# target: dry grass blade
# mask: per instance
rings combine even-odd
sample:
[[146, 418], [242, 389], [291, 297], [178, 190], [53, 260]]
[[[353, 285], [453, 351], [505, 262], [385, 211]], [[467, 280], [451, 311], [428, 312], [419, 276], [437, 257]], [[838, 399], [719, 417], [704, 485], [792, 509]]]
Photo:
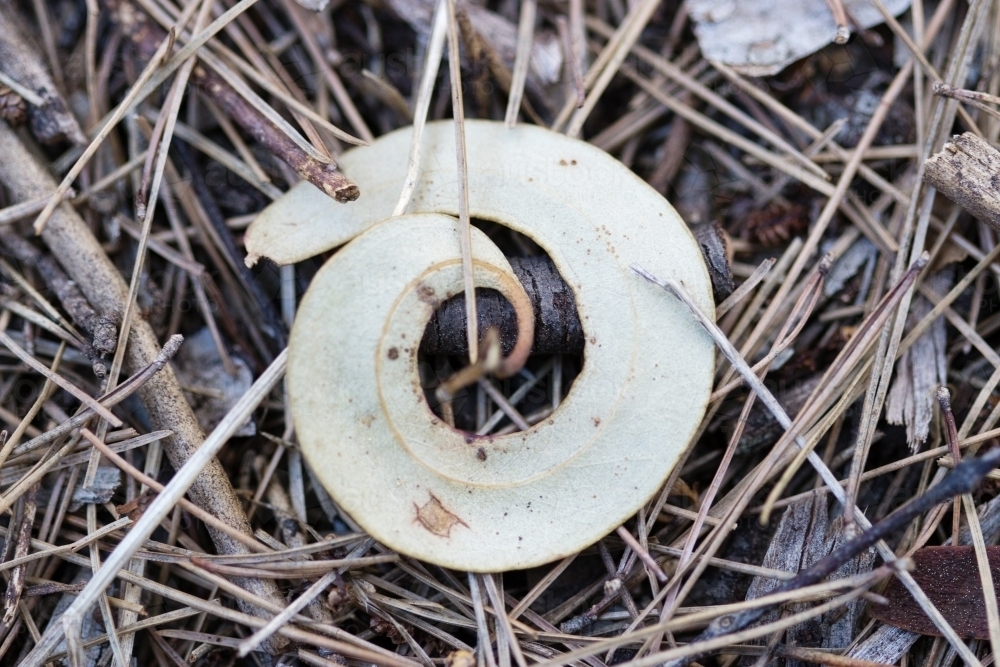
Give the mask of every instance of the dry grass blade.
[[[658, 279], [639, 267], [635, 267], [636, 272], [648, 280], [659, 285], [682, 301], [730, 360], [761, 400], [775, 416], [786, 433], [792, 428], [792, 421], [771, 393], [759, 380], [722, 332], [718, 330], [713, 321], [702, 313], [683, 287], [672, 278]], [[933, 605], [908, 573], [901, 570], [896, 574], [944, 636], [960, 655], [971, 663], [975, 661], [975, 657]], [[807, 457], [835, 497], [843, 502], [847, 497], [826, 464], [811, 450]], [[884, 559], [891, 563], [896, 560], [895, 553], [881, 540], [876, 546]], [[871, 528], [870, 520], [855, 507], [854, 520], [865, 529]], [[802, 450], [809, 446], [801, 435], [796, 435], [793, 440]]]
[[537, 0], [522, 0], [519, 19], [516, 56], [505, 117], [505, 123], [508, 128], [513, 128], [516, 123], [521, 104], [530, 64], [534, 33], [534, 29], [537, 7]]
[[[270, 549], [253, 538], [234, 528], [187, 500], [182, 498], [177, 501], [179, 506], [205, 523], [237, 540], [252, 550], [263, 553], [270, 553]], [[101, 454], [124, 472], [151, 489], [158, 493], [163, 493], [165, 486], [145, 475], [140, 471], [132, 466], [85, 427], [80, 433]]]
[[[891, 333], [887, 331], [880, 341], [863, 408], [862, 420], [852, 467], [852, 477], [857, 477], [868, 455], [875, 429], [876, 415], [880, 412], [888, 390], [888, 382], [896, 355], [898, 343], [902, 337], [910, 302], [910, 293], [903, 298], [901, 311], [897, 315]], [[924, 191], [919, 187], [914, 187], [906, 214], [906, 223], [893, 268], [893, 275], [901, 275], [907, 259], [913, 260], [921, 249], [926, 234], [934, 196], [933, 190]], [[980, 24], [977, 20], [988, 3], [976, 2], [969, 9], [961, 28], [947, 75], [948, 81], [957, 81], [967, 66], [965, 54], [974, 32]], [[947, 128], [954, 121], [956, 108], [954, 104], [936, 104], [931, 126], [923, 148], [923, 157], [927, 158]], [[926, 169], [926, 160], [918, 163], [917, 174], [919, 180]], [[847, 514], [855, 499], [852, 493], [849, 504], [845, 508], [845, 517], [850, 528], [850, 518]], [[933, 37], [925, 34], [922, 46]]]
[[447, 0], [437, 0], [432, 30], [424, 61], [424, 67], [414, 106], [414, 128], [408, 160], [407, 173], [402, 190], [393, 212], [393, 216], [402, 215], [406, 210], [418, 180], [423, 132], [430, 106], [432, 92], [443, 53], [449, 27], [450, 12]]
[[[575, 137], [579, 135], [586, 120], [595, 107], [598, 101], [624, 62], [629, 52], [659, 4], [656, 0], [644, 0], [630, 5], [629, 14], [588, 71], [584, 81], [588, 94], [582, 106], [576, 109], [575, 100], [568, 101], [562, 113], [572, 112], [566, 131], [567, 136]], [[563, 115], [554, 124], [554, 129], [560, 129], [567, 119]]]
[[55, 547], [44, 549], [33, 554], [28, 554], [0, 564], [0, 570], [4, 570], [19, 566], [25, 563], [42, 558], [46, 558], [64, 553], [73, 553], [105, 536], [131, 524], [131, 519], [123, 517], [72, 543]]
[[0, 84], [1, 84], [11, 89], [29, 103], [35, 106], [42, 106], [45, 101], [29, 88], [22, 85], [17, 81], [0, 71]]
[[[833, 390], [845, 380], [847, 374], [860, 365], [860, 360], [876, 337], [881, 334], [882, 328], [928, 261], [927, 256], [922, 256], [887, 294], [877, 307], [859, 327], [859, 331], [844, 348], [831, 365], [830, 369], [820, 382], [825, 391]], [[809, 447], [802, 451], [788, 467], [769, 495], [761, 515], [761, 522], [765, 524], [770, 513], [769, 509], [783, 492], [791, 478], [801, 465], [809, 451]], [[807, 410], [823, 405], [828, 395], [817, 391], [812, 394], [794, 422], [803, 424], [802, 429], [807, 423], [804, 413], [810, 417], [815, 416]], [[783, 436], [776, 448], [797, 433], [795, 423], [792, 428]], [[856, 485], [849, 485], [848, 490], [849, 499], [852, 491], [856, 492]]]
[[[905, 564], [922, 547], [964, 543], [975, 590], [997, 584], [984, 555], [1000, 537], [999, 467], [985, 472], [990, 482], [929, 507], [959, 472], [994, 454], [1000, 434], [1000, 307], [992, 283], [1000, 274], [999, 208], [992, 183], [1000, 125], [1000, 2], [819, 2], [814, 12], [832, 42], [775, 74], [762, 75], [730, 54], [705, 60], [709, 2], [638, 0], [332, 2], [320, 11], [303, 2], [116, 0], [56, 4], [33, 0], [0, 10], [0, 275], [0, 425], [11, 437], [0, 436], [0, 564], [6, 603], [0, 625], [0, 663], [136, 664], [269, 663], [290, 649], [302, 664], [479, 667], [813, 663], [839, 666], [989, 664], [1000, 643], [1000, 615], [992, 598], [981, 599], [980, 642], [961, 641]], [[714, 318], [684, 305], [687, 286], [666, 284], [672, 297], [627, 274], [625, 290], [649, 298], [697, 336], [703, 327], [718, 349], [708, 406], [681, 461], [648, 502], [593, 545], [539, 568], [488, 576], [441, 568], [380, 545], [322, 484], [292, 416], [292, 395], [278, 381], [286, 341], [325, 261], [349, 251], [350, 244], [287, 266], [243, 265], [248, 226], [287, 190], [309, 193], [338, 212], [375, 221], [448, 202], [467, 232], [475, 225], [509, 260], [531, 300], [540, 337], [518, 373], [497, 372], [497, 360], [519, 340], [503, 300], [472, 285], [467, 243], [461, 246], [466, 303], [420, 302], [435, 313], [427, 335], [402, 355], [420, 374], [416, 397], [438, 420], [464, 432], [475, 469], [484, 473], [516, 451], [518, 430], [543, 433], [577, 409], [609, 339], [599, 334], [620, 290], [603, 287], [601, 308], [586, 298], [594, 256], [570, 261], [563, 243], [521, 232], [579, 208], [562, 187], [584, 164], [544, 163], [531, 183], [552, 200], [508, 227], [482, 177], [508, 190], [509, 169], [480, 168], [471, 120], [494, 123], [502, 144], [544, 126], [578, 137], [619, 159], [625, 181], [640, 179], [665, 197], [691, 229], [716, 282]], [[873, 587], [891, 572], [937, 638], [918, 637], [864, 612], [883, 600]], [[819, 583], [758, 597], [769, 586], [789, 585], [854, 535], [883, 539]], [[411, 123], [416, 127], [377, 172], [399, 174], [389, 189], [364, 187], [364, 145]], [[456, 153], [428, 163], [430, 127], [453, 122]], [[580, 493], [600, 494], [625, 485], [611, 456]], [[596, 181], [595, 196], [613, 202], [623, 191], [616, 179]], [[633, 339], [664, 351], [659, 329], [642, 328]], [[207, 461], [199, 449], [219, 451], [195, 479], [187, 461]], [[627, 416], [635, 395], [618, 394], [614, 418]], [[21, 58], [10, 55], [11, 34], [24, 36]], [[604, 231], [597, 228], [590, 254], [603, 254]], [[735, 619], [727, 632], [707, 636], [722, 618]], [[366, 290], [389, 275], [359, 276]], [[782, 27], [775, 44], [806, 29]], [[947, 405], [932, 398], [943, 384], [950, 390]], [[927, 267], [907, 273], [926, 250]], [[732, 633], [765, 607], [768, 615]], [[628, 422], [644, 430], [645, 411]], [[649, 375], [640, 355], [631, 369]], [[886, 517], [902, 523], [884, 535]]]
[[250, 637], [238, 644], [239, 656], [245, 656], [251, 651], [255, 649], [266, 639], [287, 622], [325, 589], [330, 586], [339, 575], [336, 571], [330, 571], [313, 584], [281, 613], [275, 616], [268, 624], [261, 628]]
[[[116, 108], [109, 119], [104, 123], [99, 132], [60, 183], [45, 207], [39, 214], [34, 223], [35, 234], [40, 234], [56, 208], [67, 195], [73, 182], [79, 175], [114, 128], [135, 102], [140, 100], [145, 87], [153, 77], [160, 65], [169, 57], [174, 41], [174, 32], [171, 32], [161, 44], [156, 53], [147, 65], [140, 77], [132, 87], [129, 94]], [[189, 18], [197, 3], [191, 3], [188, 10], [178, 23], [181, 27]]]
[[85, 392], [63, 378], [57, 373], [51, 371], [35, 359], [22, 348], [5, 332], [0, 332], [0, 342], [26, 364], [47, 379], [68, 392], [79, 400], [86, 406], [116, 427], [120, 427], [123, 423], [98, 401]]
[[[4, 466], [15, 447], [26, 432], [30, 424], [38, 414], [44, 404], [49, 398], [53, 389], [53, 382], [47, 378], [38, 397], [10, 436], [4, 439], [3, 445], [0, 449], [0, 470]], [[66, 348], [63, 342], [57, 352], [49, 369], [52, 374], [56, 373]]]
[[988, 558], [981, 525], [979, 521], [975, 504], [970, 494], [963, 494], [961, 499], [965, 509], [971, 535], [976, 554], [976, 558], [984, 593], [984, 600], [991, 644], [995, 656], [1000, 648], [1000, 614], [996, 596], [988, 594], [989, 590], [994, 590], [994, 581]]
[[293, 23], [310, 55], [332, 91], [344, 113], [348, 118], [355, 131], [364, 141], [371, 142], [374, 138], [369, 128], [345, 89], [339, 77], [330, 66], [327, 58], [316, 38], [313, 31], [309, 27], [303, 14], [305, 10], [292, 0], [285, 0], [283, 4], [287, 14]]
[[180, 499], [208, 461], [212, 459], [232, 434], [274, 387], [283, 376], [287, 352], [283, 352], [257, 381], [249, 393], [245, 394], [198, 450], [150, 505], [140, 520], [136, 523], [64, 615], [64, 622], [49, 629], [22, 664], [26, 667], [38, 667], [45, 662], [48, 654], [63, 635], [79, 637], [81, 616], [90, 606], [97, 595], [101, 594], [136, 551]]
[[460, 237], [466, 310], [467, 333], [470, 364], [475, 364], [479, 359], [479, 342], [478, 321], [473, 274], [468, 189], [468, 175], [464, 121], [464, 108], [459, 49], [459, 29], [456, 17], [456, 0], [446, 0], [447, 8], [449, 57], [452, 109], [454, 114], [456, 159], [458, 166], [458, 203], [461, 232]]
[[[716, 608], [704, 610], [642, 628], [627, 635], [603, 639], [560, 656], [560, 658], [568, 662], [593, 654], [602, 653], [627, 643], [645, 639], [660, 632], [701, 625], [723, 614], [739, 613], [745, 611], [798, 599], [818, 599], [836, 597], [836, 592], [852, 589], [856, 589], [855, 596], [889, 574], [890, 570], [885, 569], [841, 580], [768, 595], [757, 599]], [[549, 661], [541, 663], [549, 667], [555, 667], [556, 661]], [[733, 644], [740, 640], [734, 637]]]
[[766, 278], [769, 272], [777, 261], [771, 257], [762, 262], [748, 278], [722, 302], [716, 306], [716, 317], [720, 318], [749, 295], [758, 284]]

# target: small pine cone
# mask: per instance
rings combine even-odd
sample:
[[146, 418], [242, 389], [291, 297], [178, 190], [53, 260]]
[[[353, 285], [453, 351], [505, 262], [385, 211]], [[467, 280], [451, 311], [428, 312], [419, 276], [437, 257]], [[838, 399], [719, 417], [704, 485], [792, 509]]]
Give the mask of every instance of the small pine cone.
[[113, 317], [106, 315], [102, 315], [97, 320], [92, 331], [93, 339], [93, 347], [98, 354], [103, 356], [114, 352], [117, 345], [118, 332], [117, 327], [117, 323]]
[[390, 622], [378, 616], [370, 616], [370, 623], [369, 623], [371, 631], [377, 635], [384, 636], [394, 636], [398, 635], [398, 632]]
[[[393, 623], [378, 616], [371, 616], [369, 625], [372, 632], [378, 635], [384, 636], [391, 640], [396, 645], [404, 643], [406, 639]], [[406, 631], [412, 633], [412, 627]]]
[[13, 126], [17, 126], [23, 124], [27, 119], [27, 106], [22, 97], [6, 86], [0, 85], [0, 117]]
[[807, 207], [800, 205], [785, 206], [773, 203], [763, 209], [751, 212], [748, 216], [744, 234], [750, 241], [758, 243], [766, 247], [774, 247], [779, 246], [807, 230], [809, 225], [809, 217]]

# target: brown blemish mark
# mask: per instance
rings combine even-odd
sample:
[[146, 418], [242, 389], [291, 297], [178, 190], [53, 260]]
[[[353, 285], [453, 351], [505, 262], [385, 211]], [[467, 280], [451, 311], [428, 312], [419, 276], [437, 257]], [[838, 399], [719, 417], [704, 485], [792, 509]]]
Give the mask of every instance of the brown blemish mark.
[[430, 498], [422, 507], [414, 503], [417, 521], [430, 532], [441, 537], [450, 537], [450, 531], [454, 526], [459, 524], [468, 528], [469, 526], [456, 515], [447, 509], [434, 494], [430, 493]]
[[437, 308], [441, 301], [437, 298], [435, 289], [425, 284], [420, 284], [417, 289], [417, 294], [419, 299], [435, 308]]
[[375, 419], [375, 415], [369, 414], [361, 418], [360, 421], [364, 426], [369, 427], [374, 423]]
[[398, 349], [395, 347], [391, 347], [388, 351], [388, 355], [387, 355], [390, 360], [396, 360], [399, 355]]
[[594, 422], [594, 426], [597, 427], [600, 425], [601, 421], [602, 420], [598, 417], [593, 417], [592, 420]]
[[486, 461], [487, 457], [486, 451], [483, 447], [479, 447], [476, 451], [476, 455], [478, 460], [482, 461]]

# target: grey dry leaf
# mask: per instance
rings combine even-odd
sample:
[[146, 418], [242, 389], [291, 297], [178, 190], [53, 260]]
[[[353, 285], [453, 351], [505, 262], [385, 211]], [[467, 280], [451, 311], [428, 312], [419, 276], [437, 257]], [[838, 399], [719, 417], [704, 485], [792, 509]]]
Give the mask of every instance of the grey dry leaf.
[[297, 3], [303, 7], [311, 11], [318, 12], [324, 10], [329, 3], [329, 0], [296, 0]]
[[[775, 74], [791, 63], [832, 43], [837, 35], [837, 27], [828, 0], [689, 0], [688, 7], [701, 50], [706, 59], [723, 62], [746, 76], [765, 76]], [[882, 23], [884, 19], [875, 6], [867, 0], [843, 0], [851, 28], [868, 28]], [[884, 4], [894, 16], [909, 8], [910, 0], [884, 0]]]
[[[102, 656], [109, 658], [108, 662], [110, 662], [111, 647], [106, 643], [99, 643], [86, 648], [83, 653], [84, 659], [82, 665], [86, 667], [95, 667], [102, 663]], [[86, 614], [83, 618], [81, 635], [80, 639], [84, 642], [90, 641], [104, 633], [103, 619], [93, 614]], [[62, 594], [51, 615], [49, 626], [53, 626], [62, 622], [62, 615], [77, 597], [75, 593]], [[89, 581], [90, 573], [86, 568], [80, 568], [72, 580], [71, 584], [83, 584]], [[55, 652], [66, 652], [66, 640], [61, 640], [55, 648]]]
[[[470, 2], [462, 2], [458, 5], [466, 12], [474, 30], [496, 50], [508, 68], [512, 67], [515, 59], [517, 40], [517, 26], [502, 16], [486, 8]], [[535, 34], [529, 71], [529, 82], [545, 86], [558, 82], [562, 71], [563, 57], [558, 38], [549, 31], [540, 31]], [[387, 0], [390, 7], [420, 35], [425, 38], [430, 35], [433, 15], [437, 0]]]
[[[227, 372], [209, 331], [207, 327], [187, 337], [175, 358], [173, 366], [201, 427], [207, 432], [211, 432], [253, 384], [253, 375], [247, 363], [236, 355], [232, 357], [235, 374], [231, 375]], [[249, 419], [234, 432], [235, 437], [249, 437], [256, 434], [255, 421]]]
[[[696, 241], [668, 202], [620, 163], [593, 146], [535, 126], [469, 121], [466, 125], [470, 216], [499, 222], [534, 239], [547, 252], [574, 294], [585, 337], [585, 366], [555, 414], [528, 430], [503, 436], [476, 436], [449, 427], [429, 409], [419, 380], [417, 348], [430, 317], [441, 302], [463, 290], [457, 207], [457, 178], [453, 126], [449, 120], [426, 126], [420, 175], [407, 215], [389, 218], [405, 178], [412, 129], [402, 129], [341, 157], [341, 167], [366, 193], [350, 206], [338, 205], [308, 183], [298, 185], [262, 213], [247, 231], [247, 252], [288, 264], [347, 242], [316, 275], [301, 304], [290, 338], [287, 379], [293, 417], [304, 455], [333, 499], [377, 540], [402, 553], [459, 570], [494, 571], [535, 566], [579, 551], [622, 523], [658, 490], [701, 422], [711, 385], [714, 357], [712, 342], [680, 304], [627, 269], [633, 261], [683, 282], [704, 312], [713, 313], [712, 286]], [[505, 258], [484, 233], [471, 230], [475, 284], [496, 289], [516, 304], [524, 292]]]
[[85, 504], [103, 504], [109, 502], [118, 488], [121, 484], [121, 472], [118, 468], [108, 465], [102, 465], [97, 468], [97, 472], [93, 485], [89, 486], [78, 485], [74, 489], [72, 497], [71, 511], [75, 511]]

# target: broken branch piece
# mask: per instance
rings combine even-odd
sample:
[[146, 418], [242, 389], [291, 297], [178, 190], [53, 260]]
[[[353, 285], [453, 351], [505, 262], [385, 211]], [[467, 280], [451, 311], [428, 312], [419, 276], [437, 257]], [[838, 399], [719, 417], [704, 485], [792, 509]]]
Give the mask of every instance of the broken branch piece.
[[1000, 229], [1000, 189], [997, 175], [1000, 171], [1000, 152], [983, 139], [971, 133], [953, 136], [950, 142], [946, 143], [940, 152], [930, 157], [925, 164], [924, 180], [967, 210], [973, 215], [996, 229]]

